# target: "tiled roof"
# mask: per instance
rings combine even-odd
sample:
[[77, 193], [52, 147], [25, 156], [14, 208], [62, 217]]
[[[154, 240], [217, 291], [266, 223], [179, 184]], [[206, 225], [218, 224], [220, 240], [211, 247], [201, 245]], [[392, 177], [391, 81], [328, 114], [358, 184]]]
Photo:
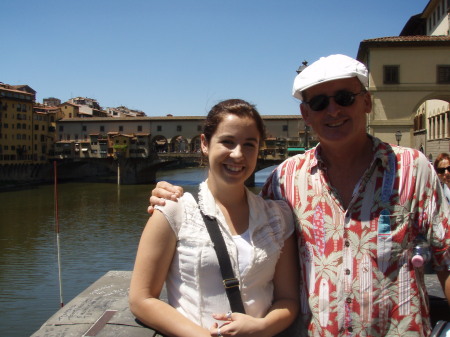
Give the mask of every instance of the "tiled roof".
[[433, 46], [450, 47], [450, 35], [414, 35], [412, 36], [405, 36], [383, 37], [365, 40], [361, 42], [358, 50], [357, 59], [364, 62], [368, 52], [368, 48], [405, 47], [428, 47]]
[[388, 43], [390, 42], [394, 43], [399, 42], [450, 42], [450, 36], [448, 35], [418, 35], [414, 36], [405, 36], [383, 37], [364, 40], [360, 43], [371, 43], [384, 42]]
[[[79, 122], [81, 121], [85, 123], [92, 122], [135, 122], [142, 121], [140, 122], [163, 121], [179, 120], [181, 121], [192, 120], [205, 121], [205, 116], [163, 116], [161, 117], [99, 117], [77, 118], [66, 118], [59, 121], [64, 122]], [[299, 113], [294, 115], [262, 115], [263, 120], [296, 120], [302, 118]]]

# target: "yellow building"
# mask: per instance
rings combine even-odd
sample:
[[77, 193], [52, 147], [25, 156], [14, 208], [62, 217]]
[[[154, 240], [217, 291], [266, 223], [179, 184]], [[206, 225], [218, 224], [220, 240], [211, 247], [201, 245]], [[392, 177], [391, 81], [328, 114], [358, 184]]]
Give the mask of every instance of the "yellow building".
[[56, 139], [56, 121], [61, 115], [61, 109], [56, 106], [52, 106], [36, 103], [35, 104], [33, 109], [34, 131], [35, 148], [36, 156], [38, 161], [47, 161], [53, 158], [54, 154], [54, 146]]
[[0, 164], [32, 163], [35, 157], [34, 147], [35, 143], [33, 135], [33, 107], [36, 92], [27, 85], [11, 85], [0, 83]]
[[80, 106], [76, 104], [69, 102], [64, 102], [59, 106], [61, 111], [61, 118], [58, 118], [59, 121], [59, 119], [68, 118], [76, 118], [80, 116]]

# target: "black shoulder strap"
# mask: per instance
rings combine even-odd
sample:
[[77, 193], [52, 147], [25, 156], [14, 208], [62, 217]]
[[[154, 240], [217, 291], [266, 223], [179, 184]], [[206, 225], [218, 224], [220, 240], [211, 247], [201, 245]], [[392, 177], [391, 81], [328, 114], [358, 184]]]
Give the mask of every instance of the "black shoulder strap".
[[225, 242], [221, 233], [216, 219], [206, 215], [201, 211], [204, 221], [214, 246], [218, 259], [222, 275], [224, 285], [230, 304], [232, 312], [246, 313], [244, 307], [240, 293], [239, 285], [239, 281], [234, 274]]

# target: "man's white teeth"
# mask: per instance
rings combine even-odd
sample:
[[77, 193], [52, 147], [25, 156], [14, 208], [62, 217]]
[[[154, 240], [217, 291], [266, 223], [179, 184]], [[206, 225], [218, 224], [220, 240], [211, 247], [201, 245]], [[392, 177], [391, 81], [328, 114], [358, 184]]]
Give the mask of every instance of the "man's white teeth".
[[340, 126], [344, 123], [342, 122], [336, 122], [338, 123], [333, 123], [327, 124], [331, 127], [335, 127]]

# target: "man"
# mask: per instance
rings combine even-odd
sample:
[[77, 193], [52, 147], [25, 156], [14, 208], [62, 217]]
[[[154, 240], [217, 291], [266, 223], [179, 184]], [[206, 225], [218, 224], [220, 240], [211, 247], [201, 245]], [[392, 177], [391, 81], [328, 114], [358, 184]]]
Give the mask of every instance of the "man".
[[[300, 155], [288, 159], [271, 174], [262, 190], [262, 194], [270, 198], [286, 200], [291, 206], [298, 222], [297, 232], [301, 271], [301, 308], [298, 336], [425, 336], [430, 334], [429, 307], [423, 277], [423, 267], [414, 267], [411, 262], [413, 242], [423, 237], [429, 245], [433, 256], [433, 263], [447, 298], [450, 302], [450, 279], [449, 275], [450, 247], [449, 209], [435, 172], [425, 156], [416, 150], [389, 145], [366, 133], [366, 117], [372, 107], [371, 96], [367, 90], [368, 76], [366, 67], [355, 59], [342, 55], [331, 55], [314, 62], [298, 75], [294, 82], [293, 95], [302, 101], [300, 108], [306, 124], [314, 130], [320, 142], [318, 146]], [[171, 195], [154, 191], [163, 197]]]

